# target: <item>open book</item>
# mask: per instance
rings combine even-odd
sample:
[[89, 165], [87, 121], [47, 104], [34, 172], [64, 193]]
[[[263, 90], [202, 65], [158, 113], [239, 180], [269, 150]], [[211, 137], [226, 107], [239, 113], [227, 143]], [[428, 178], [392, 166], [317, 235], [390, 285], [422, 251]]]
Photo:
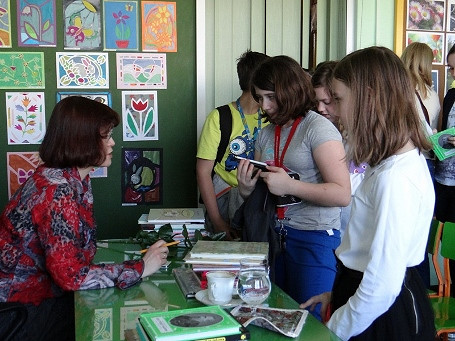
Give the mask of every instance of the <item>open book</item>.
[[257, 306], [239, 305], [232, 310], [231, 313], [235, 318], [239, 322], [245, 327], [250, 324], [271, 330], [282, 334], [289, 337], [295, 337], [299, 336], [308, 314], [308, 310], [270, 308]]

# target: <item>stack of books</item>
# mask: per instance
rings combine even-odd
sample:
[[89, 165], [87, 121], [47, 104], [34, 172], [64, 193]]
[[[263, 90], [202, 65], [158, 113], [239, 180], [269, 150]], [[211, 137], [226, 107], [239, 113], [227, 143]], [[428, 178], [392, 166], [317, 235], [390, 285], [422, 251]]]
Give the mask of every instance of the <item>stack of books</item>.
[[238, 271], [240, 267], [240, 260], [243, 258], [254, 257], [256, 258], [267, 259], [268, 255], [269, 245], [267, 242], [246, 242], [224, 241], [218, 241], [198, 240], [189, 253], [185, 256], [184, 261], [192, 265], [192, 267], [195, 272], [199, 272], [215, 270]]
[[145, 231], [157, 230], [162, 226], [166, 224], [170, 224], [175, 235], [174, 240], [183, 240], [184, 238], [182, 234], [184, 224], [186, 228], [190, 239], [194, 241], [194, 235], [196, 230], [204, 230], [204, 225], [205, 221], [203, 209], [201, 208], [162, 208], [160, 209], [150, 209], [149, 213], [141, 215], [138, 221], [139, 226]]

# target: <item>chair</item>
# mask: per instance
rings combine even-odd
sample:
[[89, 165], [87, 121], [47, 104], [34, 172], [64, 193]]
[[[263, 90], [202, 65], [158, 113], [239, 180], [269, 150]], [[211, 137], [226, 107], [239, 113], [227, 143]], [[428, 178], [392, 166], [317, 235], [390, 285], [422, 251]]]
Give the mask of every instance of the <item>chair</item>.
[[427, 253], [431, 254], [431, 260], [437, 277], [438, 283], [438, 288], [437, 292], [428, 289], [428, 294], [430, 298], [438, 297], [442, 297], [444, 294], [444, 280], [440, 269], [438, 260], [440, 243], [443, 228], [444, 224], [433, 217], [430, 227], [430, 230], [428, 238], [427, 247]]
[[[440, 253], [443, 258], [444, 276], [443, 275], [444, 288], [442, 297], [434, 297], [430, 299], [435, 315], [435, 324], [437, 335], [437, 337], [443, 337], [444, 340], [447, 340], [447, 334], [450, 333], [455, 332], [455, 299], [450, 296], [450, 283], [451, 283], [449, 267], [449, 259], [455, 259], [455, 223], [449, 222], [445, 222], [443, 227]], [[440, 267], [437, 263], [434, 265]]]
[[28, 313], [26, 308], [23, 304], [16, 302], [0, 302], [0, 316], [3, 314], [8, 314], [12, 312], [16, 313], [15, 317], [8, 327], [4, 333], [0, 335], [0, 340], [9, 341], [15, 334], [23, 325], [27, 319]]

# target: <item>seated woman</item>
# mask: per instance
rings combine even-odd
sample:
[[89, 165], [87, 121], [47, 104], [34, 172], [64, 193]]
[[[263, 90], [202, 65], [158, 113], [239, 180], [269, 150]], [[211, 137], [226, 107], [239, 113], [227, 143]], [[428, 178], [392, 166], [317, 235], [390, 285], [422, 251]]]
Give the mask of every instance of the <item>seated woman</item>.
[[[10, 199], [0, 218], [0, 302], [23, 302], [28, 310], [28, 320], [16, 336], [16, 340], [74, 340], [74, 315], [72, 291], [113, 287], [126, 288], [157, 271], [166, 260], [168, 250], [160, 240], [151, 247], [141, 260], [127, 261], [121, 264], [96, 265], [92, 264], [96, 251], [96, 226], [93, 210], [93, 199], [89, 172], [95, 166], [110, 166], [114, 143], [111, 130], [120, 123], [118, 114], [106, 105], [83, 97], [73, 96], [62, 100], [54, 107], [39, 153], [43, 162]], [[0, 318], [0, 332], [9, 324], [10, 316]]]

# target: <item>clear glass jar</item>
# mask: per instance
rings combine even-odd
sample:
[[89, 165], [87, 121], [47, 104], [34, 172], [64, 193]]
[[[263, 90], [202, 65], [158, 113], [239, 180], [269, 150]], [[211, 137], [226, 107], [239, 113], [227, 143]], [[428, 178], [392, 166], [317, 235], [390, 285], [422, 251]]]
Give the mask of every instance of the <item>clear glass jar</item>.
[[240, 269], [238, 275], [238, 295], [244, 302], [250, 305], [258, 305], [264, 302], [269, 296], [271, 289], [271, 283], [269, 277], [269, 267], [266, 259], [253, 258], [245, 258], [240, 260]]

